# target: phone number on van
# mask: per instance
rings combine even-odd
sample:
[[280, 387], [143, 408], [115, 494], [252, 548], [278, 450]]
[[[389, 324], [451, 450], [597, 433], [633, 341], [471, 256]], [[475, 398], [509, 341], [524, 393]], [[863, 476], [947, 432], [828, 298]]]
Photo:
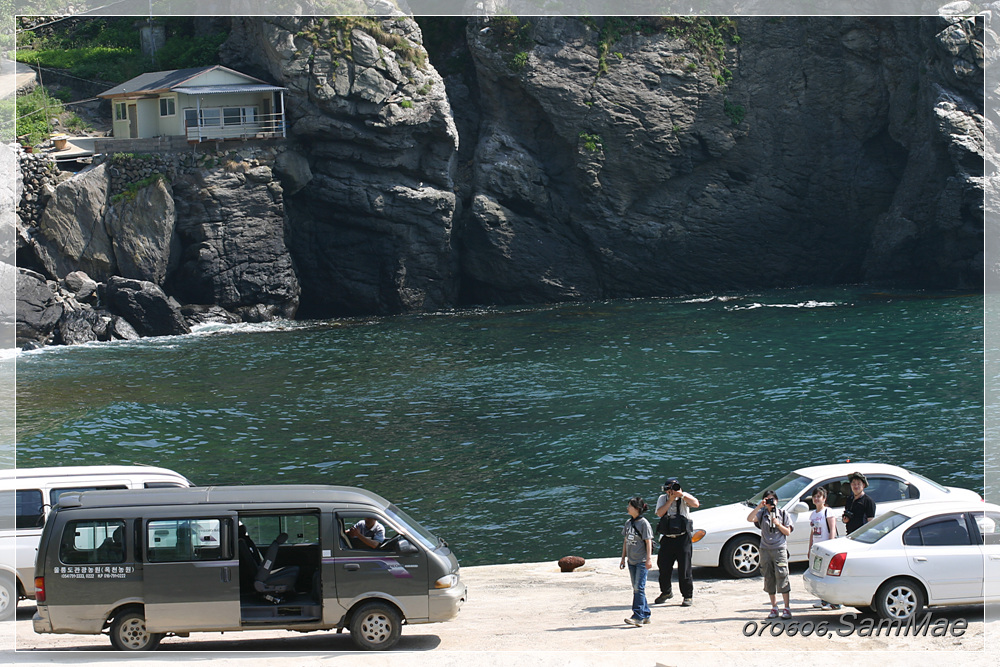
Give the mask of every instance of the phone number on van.
[[54, 568], [54, 574], [58, 574], [63, 579], [124, 579], [135, 571], [133, 566], [99, 566], [95, 567], [87, 566], [70, 566], [68, 567], [58, 567]]

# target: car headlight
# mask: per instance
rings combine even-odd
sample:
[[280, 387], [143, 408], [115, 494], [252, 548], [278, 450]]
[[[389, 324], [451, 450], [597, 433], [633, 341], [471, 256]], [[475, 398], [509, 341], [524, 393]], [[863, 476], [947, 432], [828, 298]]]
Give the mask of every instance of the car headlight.
[[691, 539], [692, 543], [696, 543], [706, 536], [706, 531], [702, 529], [694, 531]]
[[457, 574], [450, 574], [438, 579], [434, 584], [435, 589], [446, 589], [451, 588], [457, 585], [459, 581], [459, 578]]

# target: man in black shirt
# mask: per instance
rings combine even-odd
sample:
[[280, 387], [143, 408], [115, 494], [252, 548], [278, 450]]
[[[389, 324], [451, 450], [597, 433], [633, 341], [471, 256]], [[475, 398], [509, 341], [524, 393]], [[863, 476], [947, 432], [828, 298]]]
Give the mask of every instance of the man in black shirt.
[[849, 534], [861, 527], [875, 516], [876, 504], [864, 491], [868, 484], [866, 477], [861, 472], [854, 472], [848, 477], [853, 495], [845, 503], [843, 519], [846, 525], [846, 530]]

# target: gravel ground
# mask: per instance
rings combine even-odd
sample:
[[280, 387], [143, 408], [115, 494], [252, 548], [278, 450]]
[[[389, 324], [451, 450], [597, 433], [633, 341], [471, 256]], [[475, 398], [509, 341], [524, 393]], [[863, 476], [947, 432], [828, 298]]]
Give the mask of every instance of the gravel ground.
[[[463, 568], [462, 575], [469, 588], [469, 599], [456, 620], [441, 624], [406, 626], [396, 650], [381, 655], [355, 652], [348, 633], [323, 632], [306, 634], [278, 631], [192, 634], [189, 638], [169, 637], [142, 662], [213, 660], [213, 665], [298, 664], [320, 660], [329, 665], [491, 665], [540, 665], [657, 665], [698, 664], [734, 667], [798, 660], [813, 661], [815, 651], [844, 652], [843, 660], [856, 660], [858, 651], [867, 653], [863, 664], [910, 664], [919, 657], [925, 663], [934, 656], [912, 656], [913, 651], [944, 653], [968, 666], [995, 664], [996, 649], [1000, 648], [1000, 610], [979, 606], [957, 607], [935, 612], [934, 619], [944, 619], [954, 631], [943, 636], [862, 636], [862, 616], [841, 616], [855, 610], [823, 611], [815, 609], [800, 577], [804, 566], [793, 567], [792, 621], [764, 624], [769, 605], [760, 578], [733, 580], [721, 578], [716, 570], [695, 570], [695, 605], [682, 609], [678, 596], [666, 604], [653, 606], [652, 624], [637, 629], [622, 622], [630, 613], [631, 592], [627, 571], [619, 570], [617, 558], [593, 560], [575, 573], [560, 573], [554, 562]], [[8, 647], [16, 642], [15, 664], [121, 664], [121, 654], [106, 652], [111, 647], [106, 636], [36, 635], [30, 626], [34, 605], [22, 602], [18, 610], [15, 637], [6, 637]], [[955, 628], [963, 619], [969, 625], [962, 633]], [[824, 665], [840, 658], [823, 656]], [[658, 590], [654, 583], [649, 588], [653, 598]]]

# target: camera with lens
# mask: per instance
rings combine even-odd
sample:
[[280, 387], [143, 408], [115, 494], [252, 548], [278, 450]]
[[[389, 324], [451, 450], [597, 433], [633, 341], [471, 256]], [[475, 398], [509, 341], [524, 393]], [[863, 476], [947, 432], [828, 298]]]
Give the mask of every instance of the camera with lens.
[[774, 497], [770, 497], [764, 500], [764, 502], [767, 507], [771, 510], [775, 509], [776, 505], [776, 500]]
[[664, 493], [671, 491], [681, 491], [681, 486], [679, 482], [673, 481], [673, 482], [663, 485], [662, 489]]
[[854, 516], [853, 512], [849, 510], [845, 510], [842, 515], [848, 519], [852, 519]]

